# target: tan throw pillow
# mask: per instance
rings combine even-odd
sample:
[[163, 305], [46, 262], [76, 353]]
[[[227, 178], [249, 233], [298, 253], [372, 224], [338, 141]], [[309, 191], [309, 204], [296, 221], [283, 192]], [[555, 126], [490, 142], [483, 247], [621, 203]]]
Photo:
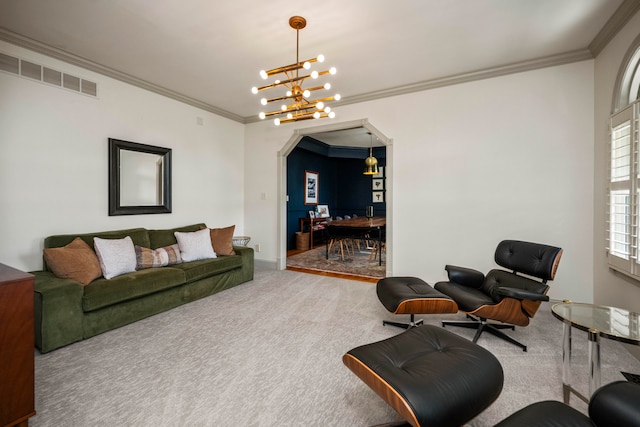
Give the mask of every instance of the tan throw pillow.
[[210, 229], [211, 242], [215, 251], [217, 255], [234, 255], [236, 254], [233, 248], [232, 239], [235, 229], [235, 225], [224, 228], [220, 228]]
[[166, 247], [155, 249], [155, 250], [134, 245], [136, 256], [136, 270], [147, 269], [145, 268], [161, 267], [183, 262], [182, 261], [178, 244], [174, 244]]
[[64, 247], [54, 248], [45, 248], [43, 251], [45, 261], [50, 270], [58, 277], [71, 279], [79, 282], [85, 286], [102, 275], [102, 273], [99, 261], [93, 249], [85, 242], [81, 238], [77, 237], [70, 243]]

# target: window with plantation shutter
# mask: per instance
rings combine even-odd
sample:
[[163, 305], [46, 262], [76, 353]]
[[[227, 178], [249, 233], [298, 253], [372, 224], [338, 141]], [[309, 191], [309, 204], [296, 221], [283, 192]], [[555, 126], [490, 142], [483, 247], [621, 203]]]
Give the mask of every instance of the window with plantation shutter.
[[637, 101], [611, 117], [610, 128], [610, 156], [608, 198], [608, 258], [610, 267], [640, 279], [640, 265], [638, 261], [638, 218], [640, 210], [640, 169], [638, 165], [639, 132], [638, 127], [640, 108], [640, 103]]

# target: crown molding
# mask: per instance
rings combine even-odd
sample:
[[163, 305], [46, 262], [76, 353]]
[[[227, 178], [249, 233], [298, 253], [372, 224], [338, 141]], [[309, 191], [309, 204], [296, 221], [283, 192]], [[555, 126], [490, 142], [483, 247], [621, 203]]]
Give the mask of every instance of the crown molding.
[[[428, 80], [366, 93], [345, 97], [340, 101], [340, 105], [348, 105], [417, 92], [533, 70], [587, 60], [595, 58], [613, 38], [640, 9], [640, 0], [625, 0], [592, 41], [587, 48], [555, 55], [468, 72], [446, 77]], [[0, 39], [8, 42], [84, 68], [198, 108], [243, 124], [261, 121], [257, 115], [244, 117], [179, 93], [78, 56], [12, 32], [0, 26]]]
[[598, 56], [605, 47], [640, 9], [640, 1], [636, 0], [625, 0], [606, 23], [589, 45], [588, 48], [594, 57]]
[[133, 76], [127, 74], [84, 58], [15, 33], [3, 27], [0, 27], [0, 39], [15, 45], [58, 59], [67, 63], [87, 69], [115, 79], [178, 101], [212, 113], [244, 124], [246, 120], [241, 116], [201, 101]]

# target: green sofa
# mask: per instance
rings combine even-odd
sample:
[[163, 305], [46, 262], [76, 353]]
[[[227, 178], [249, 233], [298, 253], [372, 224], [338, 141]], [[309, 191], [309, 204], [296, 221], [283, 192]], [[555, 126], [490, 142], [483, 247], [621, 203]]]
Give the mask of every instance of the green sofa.
[[[234, 246], [235, 255], [182, 263], [163, 267], [145, 269], [122, 275], [108, 280], [102, 277], [85, 286], [73, 280], [58, 278], [47, 268], [46, 261], [42, 271], [31, 272], [35, 275], [35, 345], [43, 354], [64, 346], [134, 322], [181, 305], [216, 293], [253, 279], [254, 255], [252, 248]], [[206, 224], [195, 224], [189, 226], [165, 230], [150, 230], [139, 228], [75, 235], [56, 235], [45, 238], [44, 248], [63, 247], [79, 237], [93, 247], [93, 238], [118, 239], [130, 236], [134, 244], [153, 249], [176, 244], [175, 231], [190, 232], [205, 228]]]

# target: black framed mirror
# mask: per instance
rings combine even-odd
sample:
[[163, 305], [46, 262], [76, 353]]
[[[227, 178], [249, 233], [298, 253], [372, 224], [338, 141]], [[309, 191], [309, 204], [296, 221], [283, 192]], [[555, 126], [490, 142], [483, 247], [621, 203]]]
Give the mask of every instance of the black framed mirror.
[[110, 138], [109, 140], [109, 216], [166, 213], [171, 213], [171, 149]]

